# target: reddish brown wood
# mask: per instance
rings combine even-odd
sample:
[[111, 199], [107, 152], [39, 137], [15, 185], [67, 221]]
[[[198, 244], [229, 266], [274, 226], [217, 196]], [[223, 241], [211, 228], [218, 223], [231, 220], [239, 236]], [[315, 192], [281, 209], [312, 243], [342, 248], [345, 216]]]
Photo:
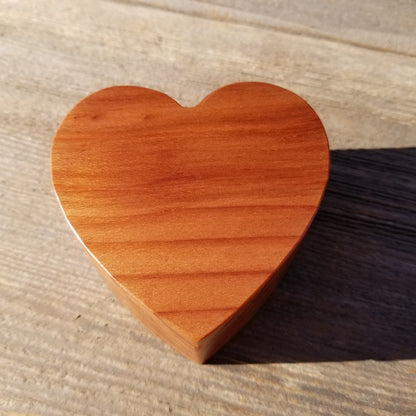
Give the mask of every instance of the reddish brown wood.
[[83, 100], [69, 113], [56, 133], [52, 150], [52, 177], [57, 196], [67, 219], [115, 293], [146, 326], [177, 350], [194, 361], [203, 362], [224, 344], [256, 311], [281, 277], [314, 216], [321, 200], [328, 177], [329, 153], [325, 131], [317, 115], [303, 99], [284, 89], [264, 83], [238, 83], [216, 90], [194, 108], [184, 108], [162, 93], [140, 87], [113, 87], [96, 92]]

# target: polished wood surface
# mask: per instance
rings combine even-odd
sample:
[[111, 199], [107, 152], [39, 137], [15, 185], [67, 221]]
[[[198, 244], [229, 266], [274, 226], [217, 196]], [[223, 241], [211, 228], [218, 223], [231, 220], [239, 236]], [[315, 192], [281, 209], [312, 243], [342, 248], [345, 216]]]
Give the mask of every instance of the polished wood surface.
[[216, 90], [195, 107], [184, 108], [162, 93], [139, 87], [113, 87], [94, 93], [75, 106], [58, 129], [52, 147], [52, 178], [57, 196], [68, 220], [89, 253], [95, 260], [113, 289], [141, 321], [176, 349], [194, 361], [203, 362], [219, 349], [256, 311], [287, 269], [290, 260], [316, 213], [328, 179], [329, 151], [325, 131], [317, 115], [304, 100], [287, 90], [268, 84], [247, 82], [230, 85]]
[[[255, 0], [0, 0], [0, 414], [59, 415], [228, 416], [357, 415], [386, 416], [413, 415], [416, 407], [416, 338], [415, 225], [416, 49], [416, 1], [362, 0], [317, 1]], [[139, 323], [113, 295], [66, 223], [55, 197], [50, 176], [50, 154], [52, 138], [69, 109], [89, 94], [112, 85], [138, 85], [164, 92], [184, 106], [193, 106], [222, 85], [249, 80], [268, 82], [289, 89], [307, 100], [324, 124], [331, 150], [330, 178], [320, 207], [284, 278], [252, 320], [204, 365], [197, 365], [180, 355]]]

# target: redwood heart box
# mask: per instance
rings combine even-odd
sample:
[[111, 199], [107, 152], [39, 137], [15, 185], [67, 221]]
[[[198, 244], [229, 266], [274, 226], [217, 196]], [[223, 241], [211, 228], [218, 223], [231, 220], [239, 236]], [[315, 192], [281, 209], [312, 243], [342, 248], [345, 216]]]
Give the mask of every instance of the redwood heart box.
[[320, 119], [305, 101], [290, 91], [265, 83], [237, 83], [216, 90], [195, 107], [185, 109], [163, 93], [139, 87], [113, 87], [99, 91], [85, 98], [70, 111], [56, 133], [52, 149], [52, 179], [58, 200], [69, 223], [115, 293], [140, 321], [175, 349], [194, 361], [203, 362], [213, 354], [250, 319], [282, 276], [316, 213], [328, 179], [329, 153], [327, 138]]

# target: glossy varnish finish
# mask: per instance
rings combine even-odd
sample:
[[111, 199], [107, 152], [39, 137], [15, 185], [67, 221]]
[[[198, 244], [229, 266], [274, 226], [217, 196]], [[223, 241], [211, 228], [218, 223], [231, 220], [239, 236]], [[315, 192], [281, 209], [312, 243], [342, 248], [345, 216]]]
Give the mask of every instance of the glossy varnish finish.
[[87, 250], [93, 257], [113, 290], [132, 312], [154, 332], [186, 356], [198, 362], [203, 362], [227, 341], [255, 312], [281, 277], [317, 210], [328, 178], [329, 156], [326, 135], [318, 116], [300, 97], [284, 89], [263, 83], [238, 83], [216, 90], [195, 107], [185, 109], [163, 93], [139, 87], [114, 87], [102, 90], [81, 101], [66, 117], [55, 136], [52, 152], [52, 173], [54, 186], [65, 215]]

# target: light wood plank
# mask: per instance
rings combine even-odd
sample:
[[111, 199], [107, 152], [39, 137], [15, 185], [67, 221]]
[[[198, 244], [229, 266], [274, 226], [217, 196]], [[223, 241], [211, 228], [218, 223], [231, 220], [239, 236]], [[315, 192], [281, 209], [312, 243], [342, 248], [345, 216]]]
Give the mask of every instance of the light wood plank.
[[[193, 105], [215, 88], [233, 82], [249, 80], [265, 81], [285, 87], [304, 97], [316, 109], [329, 133], [331, 148], [368, 147], [414, 145], [416, 94], [416, 58], [368, 50], [334, 42], [247, 27], [243, 25], [211, 21], [158, 10], [108, 3], [100, 3], [88, 13], [74, 2], [68, 8], [64, 2], [54, 5], [54, 18], [50, 17], [48, 2], [38, 2], [36, 15], [20, 1], [2, 9], [3, 32], [2, 55], [5, 69], [0, 75], [4, 85], [3, 91], [8, 103], [7, 117], [17, 129], [17, 120], [29, 113], [36, 98], [40, 111], [37, 118], [50, 125], [49, 132], [55, 129], [68, 109], [88, 93], [115, 84], [135, 84], [164, 91], [184, 105]], [[16, 78], [14, 62], [19, 62], [20, 95], [11, 93], [9, 81]], [[54, 111], [60, 109], [53, 120], [50, 116], [50, 109], [42, 108], [47, 102], [37, 99], [41, 92], [54, 101]], [[92, 18], [96, 13], [100, 14], [101, 20]]]
[[249, 0], [107, 0], [132, 5], [163, 9], [198, 17], [226, 22], [235, 22], [243, 24], [297, 35], [322, 39], [353, 45], [358, 47], [412, 56], [416, 56], [416, 24], [416, 3], [411, 0], [390, 1], [358, 0], [327, 1], [323, 0], [309, 0], [298, 2], [283, 0], [264, 0], [256, 2]]

